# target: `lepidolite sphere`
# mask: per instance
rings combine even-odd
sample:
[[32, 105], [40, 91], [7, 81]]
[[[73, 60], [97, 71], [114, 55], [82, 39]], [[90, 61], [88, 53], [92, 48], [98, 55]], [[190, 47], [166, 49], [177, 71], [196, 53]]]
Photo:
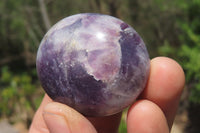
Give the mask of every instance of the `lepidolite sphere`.
[[63, 103], [75, 109], [86, 116], [103, 116], [115, 114], [121, 111], [132, 103], [142, 91], [146, 84], [149, 74], [150, 62], [147, 50], [143, 41], [135, 30], [123, 21], [111, 16], [99, 14], [85, 13], [83, 14], [79, 14], [67, 17], [57, 23], [47, 32], [42, 41], [38, 50], [37, 57], [37, 72], [42, 86], [48, 95], [55, 101]]

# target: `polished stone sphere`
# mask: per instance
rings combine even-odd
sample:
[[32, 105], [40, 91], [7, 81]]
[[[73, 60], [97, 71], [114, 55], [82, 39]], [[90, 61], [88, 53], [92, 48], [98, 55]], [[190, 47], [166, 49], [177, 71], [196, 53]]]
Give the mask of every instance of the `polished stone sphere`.
[[42, 86], [47, 94], [55, 101], [63, 103], [75, 109], [86, 116], [105, 116], [117, 113], [132, 104], [137, 97], [143, 90], [146, 84], [149, 75], [150, 63], [148, 52], [142, 39], [132, 27], [121, 20], [111, 16], [99, 14], [85, 13], [66, 17], [53, 26], [46, 34], [41, 42], [38, 50], [36, 63], [37, 67], [37, 72]]

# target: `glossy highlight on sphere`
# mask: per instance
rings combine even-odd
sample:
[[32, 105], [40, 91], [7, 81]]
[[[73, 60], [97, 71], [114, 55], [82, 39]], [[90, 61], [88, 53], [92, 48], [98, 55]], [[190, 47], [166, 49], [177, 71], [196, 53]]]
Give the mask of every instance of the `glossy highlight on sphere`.
[[63, 103], [75, 109], [84, 115], [89, 116], [105, 116], [114, 114], [121, 111], [132, 103], [143, 90], [146, 84], [149, 75], [150, 63], [148, 52], [142, 39], [134, 29], [121, 20], [111, 16], [99, 14], [88, 13], [84, 13], [67, 17], [55, 24], [45, 35], [38, 49], [36, 65], [39, 78], [42, 86], [47, 94], [55, 101]]

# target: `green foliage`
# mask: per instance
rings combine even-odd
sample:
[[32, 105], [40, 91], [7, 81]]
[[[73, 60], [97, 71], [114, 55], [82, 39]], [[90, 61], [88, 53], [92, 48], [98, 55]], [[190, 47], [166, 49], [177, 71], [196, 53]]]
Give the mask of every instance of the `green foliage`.
[[[36, 62], [32, 59], [29, 59], [34, 56], [37, 48], [39, 44], [39, 40], [41, 40], [42, 34], [43, 34], [41, 30], [42, 28], [41, 21], [40, 17], [37, 16], [39, 11], [40, 10], [36, 10], [33, 8], [38, 8], [37, 5], [37, 1], [33, 2], [32, 0], [27, 1], [21, 0], [1, 0], [0, 3], [0, 43], [1, 41], [0, 50], [0, 60], [4, 60], [0, 63], [0, 65], [7, 63], [13, 63], [13, 61], [17, 61], [14, 63], [17, 68], [18, 63], [19, 59], [20, 61], [24, 60], [27, 61], [23, 64], [30, 65]], [[22, 64], [20, 63], [19, 63], [20, 67]]]
[[169, 45], [169, 43], [164, 44], [163, 46], [159, 48], [159, 52], [164, 55], [166, 55], [175, 58], [182, 66], [185, 72], [187, 85], [186, 87], [190, 89], [190, 100], [191, 102], [200, 103], [200, 53], [199, 51], [200, 49], [200, 2], [199, 0], [191, 0], [186, 3], [186, 1], [183, 9], [186, 14], [185, 18], [181, 18], [177, 19], [177, 24], [178, 24], [181, 31], [181, 33], [179, 36], [180, 41], [181, 45], [175, 47], [171, 45]]
[[121, 133], [127, 133], [127, 127], [126, 123], [124, 119], [122, 119], [120, 123], [120, 124], [118, 132]]
[[[35, 100], [34, 102], [34, 93], [35, 95], [37, 91], [36, 87], [37, 88], [36, 84], [34, 84], [33, 80], [29, 73], [24, 72], [20, 74], [15, 74], [10, 71], [8, 67], [4, 66], [6, 67], [2, 67], [1, 71], [0, 86], [0, 116], [12, 116], [16, 114], [14, 113], [24, 112], [30, 114], [28, 115], [33, 115], [28, 113], [30, 110], [30, 112], [37, 109], [38, 104], [38, 100]], [[41, 99], [39, 96], [39, 100], [41, 101]], [[37, 103], [37, 107], [36, 105]]]

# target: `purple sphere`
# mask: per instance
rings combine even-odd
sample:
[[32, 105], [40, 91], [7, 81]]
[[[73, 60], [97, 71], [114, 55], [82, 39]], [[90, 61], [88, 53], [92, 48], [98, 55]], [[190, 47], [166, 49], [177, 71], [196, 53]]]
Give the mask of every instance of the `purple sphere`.
[[121, 111], [132, 103], [143, 90], [146, 84], [148, 78], [150, 66], [150, 59], [147, 50], [143, 41], [136, 31], [126, 23], [114, 17], [106, 15], [89, 13], [85, 13], [83, 14], [79, 14], [67, 17], [60, 21], [51, 28], [44, 37], [38, 50], [36, 63], [38, 75], [42, 86], [48, 95], [55, 101], [63, 103], [75, 109], [86, 116], [103, 116], [115, 114]]

